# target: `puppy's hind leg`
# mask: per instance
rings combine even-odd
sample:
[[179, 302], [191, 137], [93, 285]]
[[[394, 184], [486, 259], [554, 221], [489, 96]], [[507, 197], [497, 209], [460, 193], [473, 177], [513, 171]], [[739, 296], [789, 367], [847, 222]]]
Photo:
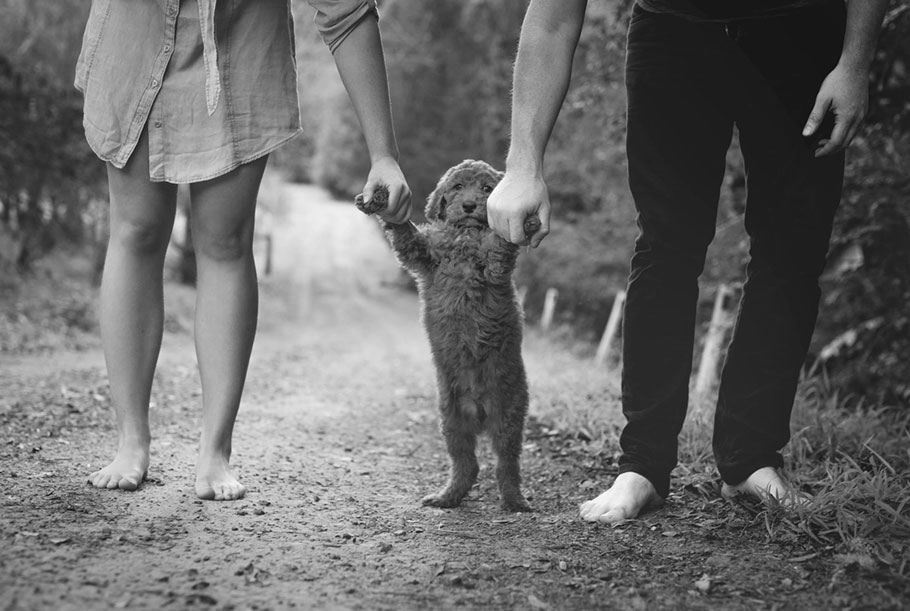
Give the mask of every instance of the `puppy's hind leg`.
[[500, 492], [501, 506], [506, 512], [530, 512], [532, 509], [521, 492], [520, 457], [522, 449], [525, 410], [513, 405], [511, 412], [507, 412], [491, 430], [492, 443], [494, 452], [497, 458], [496, 475]]
[[473, 486], [479, 473], [479, 467], [476, 455], [477, 430], [475, 426], [460, 413], [456, 405], [450, 405], [448, 409], [443, 409], [441, 414], [443, 418], [442, 430], [450, 458], [450, 472], [448, 484], [437, 493], [426, 496], [422, 501], [423, 505], [447, 508], [456, 507]]

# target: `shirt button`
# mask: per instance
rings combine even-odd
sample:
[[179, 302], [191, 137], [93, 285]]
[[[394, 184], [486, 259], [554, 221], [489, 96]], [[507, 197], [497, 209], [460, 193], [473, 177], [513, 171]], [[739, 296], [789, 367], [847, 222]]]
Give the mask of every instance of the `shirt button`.
[[178, 10], [178, 6], [175, 4], [170, 7], [169, 10], [170, 15], [176, 15]]
[[157, 79], [153, 79], [151, 83], [151, 84], [153, 88], [157, 88], [159, 84], [159, 82]]
[[154, 122], [154, 126], [157, 128], [161, 128], [162, 126], [162, 122], [163, 121], [157, 120]]
[[168, 44], [167, 43], [164, 47], [164, 52], [166, 53], [170, 52], [171, 48], [172, 47]]

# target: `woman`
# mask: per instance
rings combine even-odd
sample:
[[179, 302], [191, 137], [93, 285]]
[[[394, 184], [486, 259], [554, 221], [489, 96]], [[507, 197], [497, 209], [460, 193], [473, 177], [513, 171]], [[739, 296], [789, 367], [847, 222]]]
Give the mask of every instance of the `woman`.
[[[195, 487], [199, 499], [230, 500], [241, 498], [246, 490], [230, 470], [231, 440], [256, 328], [258, 297], [252, 246], [255, 201], [269, 153], [299, 132], [293, 26], [289, 0], [139, 0], [93, 0], [76, 72], [76, 85], [84, 94], [86, 138], [97, 155], [107, 163], [110, 197], [110, 236], [101, 288], [101, 332], [120, 443], [113, 463], [89, 476], [88, 481], [98, 488], [136, 490], [148, 474], [150, 435], [148, 417], [149, 396], [163, 331], [163, 262], [176, 211], [176, 184], [189, 183], [191, 195], [191, 222], [198, 266], [195, 337], [203, 394], [203, 415]], [[410, 217], [410, 192], [397, 162], [398, 152], [391, 119], [387, 80], [374, 0], [310, 0], [317, 10], [316, 24], [332, 53], [363, 127], [372, 165], [363, 193], [368, 200], [378, 183], [389, 186], [390, 201], [384, 217], [402, 223]]]

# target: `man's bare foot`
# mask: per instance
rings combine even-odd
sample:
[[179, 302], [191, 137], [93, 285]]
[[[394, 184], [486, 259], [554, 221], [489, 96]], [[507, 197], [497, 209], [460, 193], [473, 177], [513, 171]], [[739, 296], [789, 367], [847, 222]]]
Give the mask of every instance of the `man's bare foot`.
[[200, 456], [197, 464], [195, 490], [199, 499], [206, 500], [236, 500], [244, 497], [247, 489], [234, 476], [229, 466], [228, 458], [219, 455], [208, 457]]
[[580, 515], [582, 519], [587, 521], [614, 524], [624, 520], [635, 518], [645, 509], [650, 506], [660, 506], [664, 501], [658, 494], [652, 483], [646, 477], [634, 472], [626, 472], [618, 475], [611, 487], [596, 498], [580, 505]]
[[766, 503], [772, 499], [777, 503], [786, 507], [791, 507], [808, 504], [809, 498], [795, 489], [781, 477], [777, 470], [771, 467], [764, 467], [755, 471], [747, 478], [738, 484], [734, 485], [724, 483], [721, 492], [726, 499], [733, 499], [739, 496], [750, 496]]
[[107, 466], [89, 475], [86, 481], [95, 487], [107, 489], [136, 490], [147, 477], [149, 462], [149, 454], [148, 443], [135, 445], [121, 446], [112, 462]]

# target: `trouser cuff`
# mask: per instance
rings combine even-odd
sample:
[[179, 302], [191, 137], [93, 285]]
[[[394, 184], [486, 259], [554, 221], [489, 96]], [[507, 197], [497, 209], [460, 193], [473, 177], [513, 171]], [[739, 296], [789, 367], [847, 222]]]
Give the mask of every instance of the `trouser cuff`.
[[669, 493], [669, 474], [662, 476], [655, 475], [654, 471], [638, 464], [622, 464], [619, 468], [619, 473], [634, 472], [644, 477], [650, 481], [655, 488], [656, 492], [662, 499], [666, 499]]
[[784, 465], [783, 457], [778, 453], [775, 453], [748, 461], [744, 461], [733, 464], [727, 464], [722, 461], [717, 460], [718, 470], [723, 481], [731, 486], [739, 484], [760, 468], [769, 467], [780, 470]]

